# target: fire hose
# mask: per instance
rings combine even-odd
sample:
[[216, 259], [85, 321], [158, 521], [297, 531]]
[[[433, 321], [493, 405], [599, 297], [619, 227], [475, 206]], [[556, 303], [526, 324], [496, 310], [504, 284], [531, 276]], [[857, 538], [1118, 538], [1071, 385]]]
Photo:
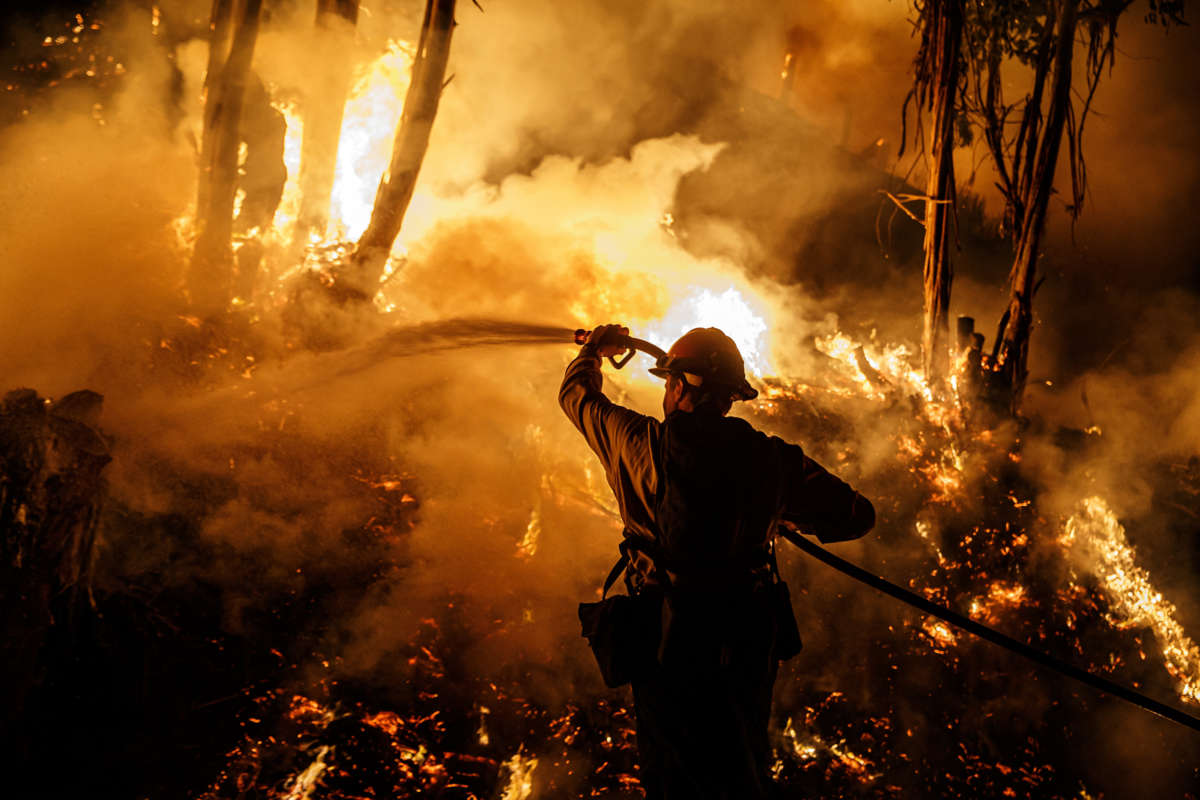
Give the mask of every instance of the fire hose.
[[[645, 340], [627, 336], [617, 336], [613, 338], [613, 343], [625, 346], [629, 350], [619, 359], [610, 355], [609, 360], [613, 367], [617, 369], [623, 368], [638, 351], [644, 352], [655, 358], [658, 363], [667, 356], [666, 352], [656, 345]], [[574, 331], [574, 343], [581, 345], [585, 343], [592, 332], [581, 328]]]
[[[1024, 657], [1033, 662], [1183, 726], [1200, 732], [1199, 718], [1066, 662], [899, 586], [833, 554], [803, 536], [795, 529], [784, 524], [778, 532], [800, 550], [853, 579], [923, 612], [936, 617], [958, 628]], [[624, 344], [629, 350], [620, 359], [608, 358], [616, 369], [624, 367], [638, 350], [660, 360], [666, 356], [665, 352], [654, 344], [631, 337], [620, 337], [614, 344]], [[574, 332], [575, 343], [582, 344], [586, 341], [590, 331], [579, 329]]]
[[855, 580], [948, 623], [1039, 664], [1157, 715], [1196, 731], [1200, 731], [1200, 719], [1187, 713], [1068, 663], [894, 584], [831, 553], [787, 526], [780, 526], [779, 533], [796, 547], [825, 564]]

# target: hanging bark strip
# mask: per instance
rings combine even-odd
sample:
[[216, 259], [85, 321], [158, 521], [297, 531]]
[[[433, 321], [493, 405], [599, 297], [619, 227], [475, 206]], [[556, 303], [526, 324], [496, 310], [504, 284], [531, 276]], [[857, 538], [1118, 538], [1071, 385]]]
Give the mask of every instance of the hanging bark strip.
[[315, 24], [319, 51], [330, 53], [326, 68], [316, 76], [305, 101], [299, 182], [301, 197], [293, 241], [297, 246], [305, 246], [312, 235], [322, 236], [327, 226], [343, 117], [353, 69], [353, 43], [359, 8], [359, 0], [318, 0]]
[[233, 264], [231, 247], [233, 211], [237, 182], [240, 118], [246, 80], [256, 43], [262, 0], [242, 0], [230, 51], [209, 91], [206, 101], [206, 120], [211, 119], [211, 126], [206, 124], [206, 142], [202, 151], [211, 154], [211, 160], [204, 164], [200, 180], [208, 182], [207, 203], [197, 209], [198, 234], [189, 277], [189, 287], [193, 302], [202, 312], [211, 313], [221, 310], [230, 300]]
[[923, 369], [929, 385], [936, 386], [949, 372], [948, 318], [953, 276], [952, 247], [955, 241], [956, 199], [953, 157], [957, 92], [961, 71], [961, 52], [964, 18], [962, 0], [930, 0], [926, 10], [927, 15], [923, 42], [917, 65], [918, 91], [922, 101], [931, 109], [932, 125], [926, 147], [929, 170], [925, 204]]
[[358, 241], [355, 252], [342, 279], [353, 293], [369, 300], [375, 294], [389, 254], [402, 225], [426, 151], [444, 84], [454, 22], [455, 0], [427, 0], [425, 15], [402, 117], [397, 129], [389, 168], [380, 181], [369, 225]]
[[1007, 386], [1011, 387], [1010, 411], [1016, 414], [1028, 375], [1027, 363], [1032, 325], [1032, 300], [1036, 287], [1036, 267], [1063, 133], [1070, 113], [1072, 66], [1078, 9], [1075, 0], [1066, 0], [1061, 5], [1054, 45], [1054, 72], [1051, 80], [1049, 105], [1039, 140], [1035, 132], [1029, 135], [1027, 165], [1031, 164], [1022, 216], [1015, 221], [1020, 225], [1014, 264], [1010, 274], [1010, 300], [997, 334], [999, 349], [997, 366]]

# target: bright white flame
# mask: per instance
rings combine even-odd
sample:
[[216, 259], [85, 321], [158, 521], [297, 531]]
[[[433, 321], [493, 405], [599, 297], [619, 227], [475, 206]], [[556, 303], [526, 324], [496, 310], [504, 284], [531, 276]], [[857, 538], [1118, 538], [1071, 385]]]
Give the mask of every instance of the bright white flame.
[[336, 173], [330, 217], [341, 226], [335, 235], [340, 239], [357, 239], [365, 229], [369, 221], [378, 184], [390, 161], [393, 134], [399, 121], [410, 80], [415, 47], [407, 42], [392, 42], [384, 54], [369, 65], [351, 90], [345, 109], [338, 152]]
[[273, 229], [287, 236], [299, 212], [300, 198], [299, 181], [303, 132], [303, 119], [294, 101], [282, 102], [272, 100], [272, 106], [284, 116], [286, 127], [283, 158], [287, 171], [287, 181], [275, 216]]
[[536, 758], [531, 756], [527, 757], [523, 754], [523, 748], [519, 748], [517, 752], [503, 764], [509, 772], [509, 780], [501, 796], [501, 800], [528, 800], [533, 792], [533, 774], [538, 762]]
[[330, 746], [321, 746], [317, 749], [315, 760], [304, 770], [298, 774], [292, 787], [284, 797], [284, 800], [310, 800], [312, 791], [317, 787], [324, 772], [328, 766], [325, 759], [331, 750]]
[[1151, 629], [1160, 643], [1168, 670], [1176, 680], [1181, 697], [1200, 704], [1200, 650], [1175, 618], [1178, 609], [1155, 589], [1146, 570], [1136, 564], [1134, 550], [1127, 540], [1124, 528], [1102, 498], [1094, 496], [1083, 500], [1078, 511], [1067, 520], [1060, 543], [1080, 557], [1080, 561], [1095, 573], [1109, 597], [1114, 612], [1126, 626], [1145, 626]]
[[748, 295], [731, 286], [722, 291], [703, 289], [694, 291], [675, 304], [661, 320], [648, 326], [649, 338], [665, 347], [695, 327], [717, 327], [726, 333], [737, 345], [744, 359], [747, 371], [759, 377], [772, 371], [769, 356], [767, 336], [768, 328], [766, 317], [768, 312], [763, 301], [754, 294]]

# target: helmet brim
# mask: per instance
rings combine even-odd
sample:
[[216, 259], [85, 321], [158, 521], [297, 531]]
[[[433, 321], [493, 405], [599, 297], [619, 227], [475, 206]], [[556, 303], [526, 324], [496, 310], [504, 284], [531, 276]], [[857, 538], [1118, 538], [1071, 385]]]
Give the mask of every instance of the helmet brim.
[[[736, 400], [748, 401], [757, 398], [758, 392], [748, 382], [743, 379], [739, 385], [730, 387], [732, 397]], [[659, 378], [666, 379], [674, 372], [679, 371], [656, 366], [648, 369], [651, 374]]]

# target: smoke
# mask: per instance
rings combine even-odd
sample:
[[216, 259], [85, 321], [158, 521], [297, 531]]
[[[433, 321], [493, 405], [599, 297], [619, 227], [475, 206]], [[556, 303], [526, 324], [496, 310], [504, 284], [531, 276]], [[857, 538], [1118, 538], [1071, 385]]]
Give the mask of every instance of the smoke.
[[[0, 368], [10, 385], [31, 385], [51, 394], [64, 393], [84, 384], [104, 385], [106, 374], [127, 373], [129, 359], [138, 359], [154, 329], [181, 307], [178, 292], [180, 253], [171, 222], [185, 206], [194, 180], [194, 166], [185, 147], [165, 137], [167, 109], [161, 100], [170, 77], [163, 59], [144, 58], [119, 93], [111, 96], [84, 88], [67, 88], [49, 95], [44, 105], [22, 122], [2, 129], [0, 205], [5, 221], [0, 238], [5, 257], [0, 282], [3, 311], [0, 315]], [[147, 33], [132, 22], [118, 18], [112, 34], [147, 50], [153, 48]]]
[[[591, 597], [614, 558], [621, 527], [594, 459], [556, 406], [556, 388], [574, 347], [538, 344], [439, 349], [410, 328], [452, 318], [496, 318], [563, 329], [619, 321], [665, 346], [691, 324], [735, 325], [740, 318], [662, 320], [679, 299], [719, 316], [725, 292], [735, 288], [771, 327], [731, 332], [745, 351], [760, 350], [764, 371], [822, 384], [831, 368], [811, 340], [844, 327], [875, 343], [915, 338], [920, 314], [919, 269], [912, 258], [915, 226], [879, 247], [877, 190], [887, 178], [914, 44], [900, 3], [532, 3], [524, 1], [460, 6], [447, 88], [420, 183], [400, 240], [404, 262], [382, 293], [390, 312], [357, 350], [304, 354], [270, 302], [221, 327], [191, 319], [181, 292], [188, 250], [178, 227], [195, 195], [194, 135], [203, 45], [178, 33], [204, 11], [166, 5], [184, 89], [172, 100], [173, 65], [139, 9], [110, 26], [130, 65], [118, 91], [71, 89], [1, 133], [0, 375], [54, 396], [86, 385], [107, 395], [104, 427], [116, 440], [108, 479], [121, 516], [105, 529], [112, 582], [219, 586], [227, 631], [251, 634], [270, 625], [252, 613], [314, 588], [362, 581], [336, 603], [335, 625], [314, 635], [313, 651], [336, 652], [344, 674], [398, 686], [410, 668], [402, 656], [426, 618], [457, 615], [462, 662], [479, 675], [515, 674], [531, 663], [562, 678], [528, 683], [531, 699], [555, 704], [576, 690], [599, 691], [574, 615], [575, 603]], [[1050, 278], [1040, 297], [1030, 409], [1045, 427], [1026, 432], [1023, 459], [1046, 513], [1068, 514], [1081, 497], [1102, 494], [1164, 551], [1181, 542], [1156, 512], [1152, 468], [1200, 452], [1194, 288], [1186, 285], [1196, 234], [1178, 223], [1195, 194], [1195, 155], [1180, 140], [1194, 125], [1196, 108], [1139, 93], [1148, 69], [1157, 88], [1196, 79], [1169, 57], [1150, 62], [1122, 58], [1098, 101], [1109, 114], [1090, 123], [1093, 203], [1078, 232], [1085, 254], [1069, 249], [1061, 224], [1051, 232]], [[758, 425], [802, 442], [816, 458], [875, 498], [889, 497], [875, 538], [843, 547], [849, 558], [885, 562], [893, 577], [929, 560], [929, 546], [887, 521], [915, 519], [910, 476], [897, 474], [895, 429], [910, 408], [902, 397], [884, 414], [872, 403], [803, 410], [783, 420], [765, 402], [748, 414]], [[832, 691], [870, 668], [860, 642], [898, 622], [899, 611], [787, 556], [784, 571], [795, 579], [808, 651], [791, 666], [783, 703], [814, 686]], [[256, 66], [281, 103], [301, 95], [313, 61], [307, 7], [272, 17], [259, 44]], [[1000, 312], [1003, 274], [970, 249], [961, 260], [955, 310], [976, 315], [985, 331]], [[357, 53], [365, 63], [383, 51], [389, 37], [415, 37], [415, 7], [385, 5], [363, 16]], [[622, 372], [605, 371], [609, 396], [651, 415], [662, 397], [641, 356]], [[800, 60], [789, 108], [777, 102], [778, 74], [789, 38]], [[1102, 430], [1085, 450], [1071, 450], [1055, 435], [1059, 426]], [[897, 702], [914, 728], [929, 711], [906, 699], [872, 697], [864, 680], [858, 701]], [[1025, 715], [1037, 716], [1047, 693], [1030, 687]], [[128, 522], [168, 517], [183, 533]], [[835, 222], [853, 201], [853, 224]], [[391, 123], [369, 133], [386, 144]], [[273, 280], [296, 265], [273, 264]]]

